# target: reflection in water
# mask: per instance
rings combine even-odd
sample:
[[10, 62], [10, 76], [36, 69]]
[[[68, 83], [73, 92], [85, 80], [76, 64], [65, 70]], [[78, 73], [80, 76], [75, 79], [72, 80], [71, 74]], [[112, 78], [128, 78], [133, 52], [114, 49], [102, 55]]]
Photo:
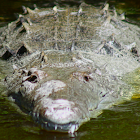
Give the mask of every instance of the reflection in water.
[[140, 111], [139, 113], [140, 105], [140, 100], [135, 100], [128, 102], [123, 105], [118, 106], [116, 107], [112, 110], [108, 110], [104, 111], [104, 113], [96, 119], [92, 120], [86, 124], [89, 128], [88, 134], [82, 137], [81, 139], [83, 140], [87, 137], [90, 139], [97, 139], [102, 140], [107, 139], [111, 140], [113, 137], [113, 140], [124, 139], [122, 140], [131, 139], [139, 139], [140, 135]]
[[106, 139], [111, 140], [113, 136], [113, 140], [123, 139], [132, 138], [137, 139], [140, 135], [140, 99], [135, 99], [124, 104], [122, 104], [113, 108], [109, 110], [105, 110], [103, 114], [98, 117], [97, 119], [93, 119], [85, 124], [73, 135], [65, 133], [60, 133], [48, 132], [39, 128], [31, 119], [28, 115], [21, 114], [17, 112], [17, 108], [16, 110], [15, 107], [11, 106], [11, 103], [10, 103], [3, 98], [1, 98], [0, 101], [0, 139], [5, 140], [9, 139], [10, 137], [10, 140], [16, 139], [33, 140], [31, 139], [38, 140], [84, 140], [88, 138], [89, 139], [102, 140]]
[[[18, 112], [18, 108], [12, 106], [10, 102], [1, 97], [0, 100], [0, 140], [9, 140], [7, 139], [13, 140], [17, 139], [24, 140], [77, 140], [89, 140], [87, 139], [94, 140], [106, 140], [104, 139], [111, 140], [115, 140], [122, 139], [120, 140], [133, 139], [139, 139], [140, 137], [140, 99], [135, 99], [139, 96], [135, 95], [133, 100], [115, 107], [109, 110], [105, 110], [104, 113], [100, 115], [97, 119], [93, 119], [80, 127], [80, 129], [73, 135], [65, 133], [60, 133], [48, 132], [39, 128], [32, 120], [29, 116]], [[25, 0], [19, 1], [21, 0], [15, 1], [5, 0], [5, 2], [0, 2], [0, 22], [1, 20], [0, 26], [2, 26], [6, 23], [11, 21], [15, 19], [13, 12], [14, 13], [22, 13], [21, 5], [32, 7], [35, 2], [39, 6], [44, 6], [45, 1], [36, 1], [38, 0], [30, 1]], [[140, 93], [140, 84], [139, 86], [140, 81], [139, 76], [140, 72], [138, 69], [134, 75], [127, 79], [129, 83], [133, 85], [136, 90], [136, 93]], [[9, 68], [10, 66], [6, 62], [0, 61], [0, 80], [11, 71]], [[126, 6], [133, 2], [124, 0], [125, 4], [120, 0], [116, 3], [112, 1], [108, 1], [112, 4], [116, 4], [118, 9], [123, 7], [125, 12], [125, 8], [129, 9], [131, 8]], [[0, 92], [2, 92], [6, 89], [2, 86], [0, 86]], [[135, 0], [138, 5], [134, 5], [134, 7], [140, 5], [139, 0]], [[137, 15], [140, 17], [140, 11], [137, 10]], [[53, 0], [50, 4], [54, 5]], [[94, 1], [88, 1], [89, 4]], [[135, 9], [130, 11], [136, 11]], [[135, 76], [135, 80], [131, 81], [133, 80]], [[140, 19], [136, 19], [137, 21]], [[70, 3], [73, 4], [75, 3]]]
[[61, 140], [65, 139], [70, 140], [81, 139], [79, 138], [86, 134], [85, 133], [84, 131], [80, 132], [77, 132], [74, 134], [50, 132], [43, 130], [36, 125], [28, 115], [22, 114], [18, 112], [16, 107], [11, 105], [11, 103], [7, 101], [3, 98], [0, 98], [0, 139], [3, 140], [8, 140], [10, 137], [10, 140], [16, 139], [32, 140], [32, 139], [37, 140], [57, 140]]

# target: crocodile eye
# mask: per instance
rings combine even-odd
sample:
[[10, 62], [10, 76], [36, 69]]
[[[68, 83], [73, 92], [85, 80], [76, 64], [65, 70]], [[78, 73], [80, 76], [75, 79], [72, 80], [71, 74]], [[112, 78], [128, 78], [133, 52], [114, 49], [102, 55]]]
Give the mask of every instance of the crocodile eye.
[[89, 80], [89, 76], [85, 75], [84, 78], [84, 80], [88, 82]]
[[25, 80], [28, 81], [32, 83], [36, 83], [38, 80], [37, 81], [37, 76], [35, 75], [31, 75], [30, 77]]

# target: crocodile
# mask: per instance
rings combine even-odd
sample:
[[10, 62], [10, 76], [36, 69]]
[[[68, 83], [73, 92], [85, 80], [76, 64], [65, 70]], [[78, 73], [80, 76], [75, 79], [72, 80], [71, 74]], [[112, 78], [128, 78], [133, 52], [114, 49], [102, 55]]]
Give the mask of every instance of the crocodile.
[[140, 67], [139, 59], [140, 47], [140, 28], [127, 22], [124, 15], [119, 15], [114, 8], [109, 8], [109, 4], [107, 3], [102, 7], [97, 7], [83, 3], [78, 7], [69, 7], [61, 8], [58, 6], [51, 8], [46, 8], [38, 9], [36, 6], [34, 10], [24, 6], [24, 13], [19, 15], [17, 20], [10, 23], [7, 26], [0, 28], [0, 44], [1, 48], [0, 55], [2, 59], [4, 59], [13, 64], [13, 73], [9, 74], [4, 80], [4, 82], [7, 86], [7, 91], [3, 94], [16, 103], [22, 111], [32, 116], [33, 120], [37, 123], [44, 129], [51, 131], [74, 133], [84, 123], [88, 121], [92, 118], [98, 117], [104, 109], [107, 109], [117, 104], [131, 99], [134, 91], [133, 87], [123, 80], [124, 75], [131, 72]]

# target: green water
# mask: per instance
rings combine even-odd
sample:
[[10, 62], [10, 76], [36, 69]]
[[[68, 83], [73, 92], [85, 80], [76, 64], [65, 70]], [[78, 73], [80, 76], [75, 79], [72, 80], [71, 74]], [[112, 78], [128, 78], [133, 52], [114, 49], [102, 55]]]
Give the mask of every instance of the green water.
[[[81, 126], [79, 130], [73, 135], [66, 134], [62, 133], [54, 133], [43, 130], [33, 122], [31, 118], [27, 115], [19, 113], [18, 108], [14, 107], [11, 103], [2, 97], [0, 97], [0, 140], [58, 140], [114, 140], [136, 140], [140, 139], [140, 100], [138, 96], [140, 92], [140, 79], [139, 75], [140, 71], [139, 69], [132, 74], [128, 80], [131, 85], [136, 88], [136, 94], [132, 100], [120, 105], [114, 107], [109, 110], [105, 110], [103, 114], [100, 115], [97, 119], [93, 119]], [[21, 5], [32, 7], [35, 2], [41, 7], [45, 7], [48, 2], [53, 6], [54, 5], [53, 1], [21, 0], [13, 1], [15, 0], [6, 0], [4, 1], [0, 1], [0, 27], [15, 19], [13, 12], [14, 13], [22, 13]], [[120, 13], [125, 11], [128, 18], [131, 18], [131, 21], [139, 25], [140, 25], [140, 4], [139, 0], [128, 1], [124, 0], [123, 1], [119, 0], [116, 2], [112, 0], [108, 2], [112, 5], [115, 5], [120, 12]], [[11, 66], [4, 61], [0, 61], [0, 79], [4, 78], [9, 72], [11, 72], [10, 68]], [[0, 91], [1, 93], [5, 91], [4, 86], [0, 85]], [[73, 5], [79, 4], [77, 2], [67, 2], [68, 4]], [[89, 3], [93, 3], [93, 1], [86, 1]], [[62, 5], [65, 2], [61, 2]], [[129, 80], [134, 79], [135, 77], [135, 80]], [[97, 4], [100, 2], [96, 3]]]

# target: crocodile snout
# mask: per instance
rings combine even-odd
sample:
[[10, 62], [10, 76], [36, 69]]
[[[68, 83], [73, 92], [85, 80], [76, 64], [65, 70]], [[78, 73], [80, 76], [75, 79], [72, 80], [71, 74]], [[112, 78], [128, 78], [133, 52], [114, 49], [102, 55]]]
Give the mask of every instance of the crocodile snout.
[[24, 97], [27, 96], [32, 96], [33, 104], [33, 117], [36, 121], [40, 123], [42, 127], [48, 130], [53, 131], [53, 130], [57, 131], [68, 132], [72, 133], [78, 129], [79, 128], [79, 124], [76, 122], [79, 117], [78, 113], [79, 111], [79, 109], [74, 102], [70, 101], [66, 99], [60, 98], [56, 99], [50, 98], [52, 97], [54, 93], [56, 97], [58, 93], [59, 94], [62, 94], [60, 93], [64, 91], [67, 86], [65, 83], [59, 80], [50, 80], [46, 82], [43, 82], [38, 88], [38, 84], [39, 80], [37, 79], [44, 79], [39, 77], [43, 76], [42, 75], [46, 76], [43, 71], [39, 71], [36, 69], [31, 69], [28, 73], [29, 76], [25, 76], [21, 87], [20, 90], [20, 91]]
[[66, 85], [65, 83], [59, 80], [50, 80], [41, 85], [41, 87], [36, 90], [36, 94], [34, 97], [34, 101], [36, 102], [35, 107], [33, 111], [34, 113], [34, 117], [37, 118], [43, 122], [40, 122], [43, 126], [44, 127], [48, 130], [68, 131], [72, 132], [76, 131], [77, 128], [78, 130], [78, 124], [76, 124], [76, 121], [78, 117], [79, 119], [78, 113], [79, 109], [76, 106], [74, 102], [66, 100], [67, 99], [53, 99], [49, 96], [52, 96], [53, 93], [55, 93], [55, 95], [60, 94], [65, 89]]
[[88, 110], [93, 110], [96, 106], [98, 97], [94, 94], [89, 100], [89, 96], [92, 95], [93, 91], [91, 84], [92, 79], [93, 80], [89, 74], [85, 72], [75, 72], [75, 70], [73, 67], [67, 69], [67, 73], [65, 70], [65, 77], [63, 74], [63, 70], [61, 69], [51, 69], [51, 71], [46, 69], [42, 70], [33, 67], [33, 68], [29, 69], [23, 77], [22, 79], [22, 83], [19, 89], [20, 94], [21, 92], [22, 100], [22, 104], [27, 103], [27, 108], [32, 111], [30, 111], [31, 116], [32, 116], [37, 123], [41, 124], [41, 126], [47, 130], [52, 131], [67, 132], [72, 133], [76, 131], [85, 120], [89, 120], [90, 115], [90, 111]]

